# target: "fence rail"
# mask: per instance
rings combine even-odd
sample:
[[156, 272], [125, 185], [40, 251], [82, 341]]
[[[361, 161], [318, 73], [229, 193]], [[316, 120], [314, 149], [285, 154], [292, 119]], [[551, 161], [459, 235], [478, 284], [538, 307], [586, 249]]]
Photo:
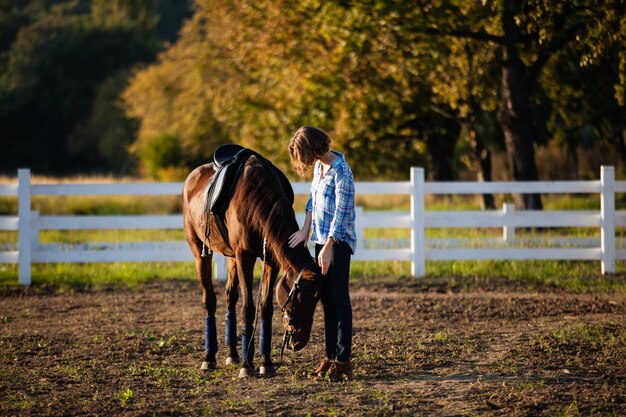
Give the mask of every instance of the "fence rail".
[[[356, 194], [410, 195], [410, 212], [366, 212], [357, 207], [357, 229], [358, 247], [353, 259], [378, 261], [387, 260], [411, 261], [411, 275], [418, 277], [425, 276], [425, 261], [451, 260], [600, 260], [602, 274], [615, 272], [615, 259], [626, 259], [626, 251], [616, 249], [615, 226], [626, 226], [626, 212], [616, 212], [614, 195], [618, 192], [626, 192], [626, 181], [615, 181], [613, 167], [602, 166], [600, 180], [583, 181], [505, 182], [425, 182], [423, 168], [412, 168], [409, 182], [359, 182], [355, 184]], [[31, 184], [30, 170], [21, 168], [18, 172], [18, 184], [0, 184], [0, 196], [18, 196], [18, 216], [0, 216], [0, 231], [18, 231], [18, 247], [0, 251], [0, 263], [19, 264], [19, 283], [27, 285], [31, 283], [31, 263], [192, 261], [192, 255], [184, 241], [167, 242], [90, 243], [77, 245], [43, 244], [39, 243], [39, 232], [49, 230], [165, 229], [182, 229], [182, 215], [126, 215], [104, 216], [78, 215], [67, 216], [57, 215], [41, 216], [32, 210], [31, 196], [130, 195], [180, 195], [183, 183], [38, 184]], [[503, 211], [424, 211], [425, 194], [483, 194], [487, 193], [600, 194], [601, 209], [597, 211], [516, 211], [513, 204], [503, 204]], [[530, 240], [515, 238], [515, 229], [526, 227], [583, 227], [600, 229], [600, 239], [560, 239], [562, 244], [576, 246], [582, 242], [589, 247], [539, 248], [518, 246]], [[503, 228], [502, 238], [498, 240], [486, 239], [488, 248], [454, 247], [460, 239], [449, 239], [448, 244], [442, 244], [441, 239], [425, 239], [425, 228]], [[405, 228], [411, 231], [406, 247], [394, 248], [366, 247], [364, 233], [365, 228]], [[295, 194], [309, 194], [309, 183], [292, 183]], [[217, 277], [223, 277], [225, 273], [223, 258], [214, 258]], [[297, 217], [301, 224], [305, 215], [301, 212]]]

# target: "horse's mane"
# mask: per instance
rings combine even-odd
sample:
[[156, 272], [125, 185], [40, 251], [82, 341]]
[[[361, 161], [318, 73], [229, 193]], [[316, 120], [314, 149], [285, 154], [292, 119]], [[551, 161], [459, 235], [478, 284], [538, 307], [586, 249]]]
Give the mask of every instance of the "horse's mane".
[[247, 162], [242, 180], [246, 194], [246, 205], [247, 209], [239, 212], [244, 216], [246, 223], [262, 238], [267, 237], [267, 247], [284, 270], [297, 271], [310, 263], [311, 257], [309, 251], [301, 244], [294, 248], [290, 248], [288, 244], [289, 237], [299, 229], [292, 206], [293, 202], [289, 199], [277, 174], [268, 164], [255, 157], [251, 157]]

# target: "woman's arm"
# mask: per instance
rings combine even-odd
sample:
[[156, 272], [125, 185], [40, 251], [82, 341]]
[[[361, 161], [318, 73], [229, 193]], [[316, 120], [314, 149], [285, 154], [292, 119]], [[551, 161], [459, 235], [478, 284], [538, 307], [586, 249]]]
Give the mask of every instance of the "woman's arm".
[[345, 241], [347, 224], [354, 210], [354, 201], [355, 195], [353, 178], [349, 171], [341, 171], [335, 178], [335, 210], [331, 222], [327, 240], [318, 255], [318, 263], [322, 271], [325, 276], [329, 268], [332, 256], [332, 249], [336, 241]]
[[337, 241], [346, 241], [346, 233], [350, 219], [354, 219], [355, 193], [354, 181], [350, 171], [344, 170], [335, 176], [335, 208], [330, 225], [328, 236], [333, 238]]

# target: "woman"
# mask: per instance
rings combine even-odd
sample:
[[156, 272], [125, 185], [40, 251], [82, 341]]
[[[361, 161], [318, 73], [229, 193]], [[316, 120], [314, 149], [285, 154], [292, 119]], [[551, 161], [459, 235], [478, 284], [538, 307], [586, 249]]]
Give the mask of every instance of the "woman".
[[325, 278], [321, 298], [324, 314], [325, 338], [325, 356], [316, 370], [308, 375], [312, 377], [327, 377], [334, 381], [352, 377], [353, 367], [350, 360], [352, 344], [352, 312], [349, 293], [350, 260], [356, 246], [354, 198], [354, 182], [352, 173], [343, 155], [339, 152], [330, 150], [330, 139], [327, 133], [321, 129], [310, 126], [303, 126], [294, 133], [289, 144], [292, 165], [299, 174], [304, 176], [308, 168], [314, 166], [310, 197], [306, 206], [306, 216], [302, 229], [290, 236], [288, 244], [292, 248], [300, 244], [306, 245], [312, 227], [311, 239], [315, 242], [315, 256]]

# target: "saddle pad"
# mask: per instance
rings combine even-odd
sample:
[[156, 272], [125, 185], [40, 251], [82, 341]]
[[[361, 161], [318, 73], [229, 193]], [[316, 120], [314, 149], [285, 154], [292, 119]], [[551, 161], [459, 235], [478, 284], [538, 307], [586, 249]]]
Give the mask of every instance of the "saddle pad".
[[208, 187], [207, 192], [206, 211], [209, 213], [220, 214], [224, 214], [227, 207], [244, 164], [247, 159], [253, 155], [270, 166], [278, 176], [281, 185], [291, 204], [295, 203], [293, 190], [289, 181], [282, 171], [275, 166], [268, 160], [258, 153], [250, 149], [237, 144], [225, 144], [218, 147], [214, 152], [214, 169], [217, 171]]
[[227, 246], [232, 250], [228, 237], [228, 233], [224, 217], [226, 210], [228, 207], [238, 180], [245, 164], [248, 158], [253, 155], [271, 167], [278, 177], [282, 188], [290, 202], [293, 206], [294, 198], [294, 194], [290, 182], [284, 174], [268, 160], [253, 150], [234, 144], [227, 144], [219, 147], [214, 153], [214, 168], [216, 172], [207, 188], [205, 204], [205, 210], [206, 214], [213, 214], [223, 239]]
[[216, 173], [209, 187], [207, 194], [207, 212], [213, 212], [217, 209], [216, 202], [220, 196], [226, 194], [223, 190], [225, 180], [229, 172], [233, 166], [231, 165], [226, 165], [218, 168]]
[[[223, 215], [227, 208], [233, 193], [235, 185], [242, 171], [242, 169], [247, 159], [256, 152], [238, 145], [232, 145], [225, 149], [223, 145], [214, 153], [214, 160], [220, 158], [221, 162], [214, 177], [209, 185], [207, 195], [207, 212], [219, 215]], [[221, 147], [225, 151], [217, 155]], [[236, 151], [234, 155], [231, 154]]]

